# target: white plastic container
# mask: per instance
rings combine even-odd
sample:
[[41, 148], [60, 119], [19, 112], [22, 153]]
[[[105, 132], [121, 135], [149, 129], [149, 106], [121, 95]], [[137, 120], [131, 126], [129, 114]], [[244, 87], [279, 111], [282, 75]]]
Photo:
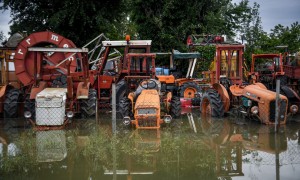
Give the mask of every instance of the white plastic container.
[[47, 88], [37, 94], [36, 99], [36, 124], [39, 125], [54, 126], [61, 125], [64, 123], [65, 117], [65, 111], [66, 97], [67, 89], [65, 88]]

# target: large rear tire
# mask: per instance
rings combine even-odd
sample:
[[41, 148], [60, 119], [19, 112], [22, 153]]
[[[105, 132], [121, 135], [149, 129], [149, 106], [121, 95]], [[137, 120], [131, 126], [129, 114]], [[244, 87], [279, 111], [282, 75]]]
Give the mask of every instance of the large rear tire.
[[120, 112], [122, 116], [123, 119], [124, 117], [129, 116], [132, 120], [134, 116], [133, 115], [132, 108], [132, 104], [129, 98], [125, 97], [124, 97], [120, 99], [119, 108]]
[[83, 116], [86, 117], [92, 117], [96, 115], [96, 111], [97, 95], [97, 91], [94, 89], [89, 89], [89, 92], [88, 99], [82, 99], [80, 105], [80, 110]]
[[14, 89], [9, 89], [5, 97], [4, 106], [4, 117], [7, 118], [14, 118], [18, 117], [18, 107], [21, 93], [20, 92], [18, 89], [12, 88]]
[[128, 88], [128, 86], [125, 80], [123, 80], [119, 81], [116, 85], [116, 106], [117, 110], [119, 110], [119, 106], [120, 100], [124, 97], [126, 97]]
[[216, 90], [212, 89], [208, 89], [203, 95], [202, 99], [201, 100], [200, 109], [201, 113], [202, 113], [208, 116], [215, 117], [223, 117], [224, 115], [224, 106], [220, 96]]
[[184, 85], [180, 86], [180, 97], [187, 98], [195, 98], [195, 94], [201, 91], [200, 87], [197, 84], [197, 83], [190, 81], [192, 82], [187, 82], [182, 84]]
[[172, 96], [170, 107], [170, 111], [169, 114], [174, 118], [179, 117], [181, 114], [181, 105], [180, 98], [176, 96]]

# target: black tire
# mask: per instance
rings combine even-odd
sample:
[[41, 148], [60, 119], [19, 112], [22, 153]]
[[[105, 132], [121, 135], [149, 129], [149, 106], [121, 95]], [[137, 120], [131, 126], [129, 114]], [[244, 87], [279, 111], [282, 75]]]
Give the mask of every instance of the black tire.
[[60, 75], [62, 76], [59, 76], [55, 79], [54, 79], [52, 83], [52, 87], [59, 88], [67, 88], [67, 77], [64, 75]]
[[4, 104], [4, 117], [7, 118], [14, 118], [18, 117], [18, 107], [21, 93], [20, 92], [18, 89], [12, 88], [13, 89], [9, 89], [6, 94]]
[[[201, 100], [200, 109], [201, 113], [206, 113], [204, 114], [209, 115], [212, 117], [223, 117], [224, 115], [224, 106], [220, 96], [216, 90], [212, 89], [208, 89], [203, 95], [202, 99]], [[207, 108], [211, 107], [210, 108], [210, 109]]]
[[80, 112], [82, 113], [83, 117], [92, 117], [96, 115], [96, 111], [97, 95], [97, 91], [94, 89], [89, 89], [89, 94], [88, 99], [82, 99], [80, 103]]
[[122, 98], [127, 96], [128, 85], [127, 84], [125, 80], [123, 80], [119, 81], [116, 85], [116, 103], [117, 107], [116, 105], [117, 110], [119, 109], [119, 105], [120, 101]]
[[[287, 85], [288, 81], [287, 76], [281, 75], [283, 76], [278, 76], [277, 75], [276, 80], [280, 80], [280, 85], [283, 86]], [[276, 85], [276, 82], [275, 83]]]
[[132, 104], [130, 99], [126, 97], [122, 97], [124, 98], [120, 99], [119, 108], [120, 113], [121, 113], [123, 119], [125, 116], [129, 116], [132, 120], [134, 118], [132, 110]]
[[24, 112], [27, 111], [31, 112], [32, 118], [35, 119], [35, 99], [30, 99], [30, 94], [27, 94], [25, 98], [24, 107]]
[[179, 117], [181, 114], [181, 105], [180, 98], [176, 96], [172, 96], [170, 107], [170, 109], [169, 114], [174, 118]]
[[[184, 83], [181, 87], [180, 85], [180, 97], [184, 97], [185, 91], [189, 89], [191, 89], [195, 91], [195, 93], [197, 93], [201, 92], [201, 88], [199, 87], [197, 83], [190, 81], [192, 82], [188, 82]], [[191, 95], [192, 98], [196, 97], [194, 96], [196, 95]]]

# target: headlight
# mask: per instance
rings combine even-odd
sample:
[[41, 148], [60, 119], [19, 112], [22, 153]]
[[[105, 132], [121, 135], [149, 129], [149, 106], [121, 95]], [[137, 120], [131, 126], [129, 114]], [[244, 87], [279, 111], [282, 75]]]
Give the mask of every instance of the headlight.
[[258, 114], [259, 110], [257, 106], [253, 106], [251, 109], [251, 113], [256, 114]]
[[125, 116], [123, 119], [123, 124], [127, 126], [130, 125], [131, 121], [131, 120], [129, 116]]
[[165, 115], [163, 119], [166, 124], [167, 122], [167, 124], [171, 122], [172, 118], [170, 115]]
[[74, 115], [73, 111], [68, 111], [66, 114], [66, 115], [68, 118], [72, 118]]
[[31, 118], [32, 115], [30, 111], [25, 111], [24, 113], [24, 117], [27, 119]]
[[294, 114], [298, 112], [298, 108], [299, 109], [297, 105], [294, 105], [290, 106], [290, 112]]

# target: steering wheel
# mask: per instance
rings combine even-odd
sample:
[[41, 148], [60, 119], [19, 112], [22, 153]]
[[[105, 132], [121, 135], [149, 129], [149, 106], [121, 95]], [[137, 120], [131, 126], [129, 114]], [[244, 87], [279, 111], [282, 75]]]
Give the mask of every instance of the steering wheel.
[[144, 80], [140, 82], [140, 86], [144, 89], [155, 89], [157, 85], [155, 80], [151, 79], [146, 79], [148, 80]]

